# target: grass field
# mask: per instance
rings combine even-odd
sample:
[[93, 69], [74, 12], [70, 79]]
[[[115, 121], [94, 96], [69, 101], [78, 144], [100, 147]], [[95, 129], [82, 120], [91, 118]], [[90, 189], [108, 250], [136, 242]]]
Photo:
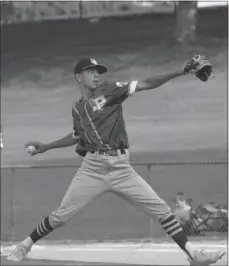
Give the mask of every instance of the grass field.
[[[30, 158], [23, 148], [26, 141], [33, 140], [48, 142], [61, 137], [72, 131], [71, 106], [79, 97], [79, 92], [75, 88], [72, 70], [75, 63], [79, 58], [86, 56], [94, 57], [109, 67], [110, 72], [102, 78], [114, 80], [142, 79], [152, 75], [181, 68], [186, 60], [196, 53], [206, 53], [213, 62], [215, 78], [206, 84], [190, 76], [186, 76], [168, 83], [157, 90], [139, 93], [124, 103], [124, 114], [129, 135], [131, 157], [131, 161], [166, 161], [227, 160], [227, 13], [226, 8], [216, 12], [201, 13], [197, 30], [199, 37], [199, 43], [191, 47], [170, 47], [167, 42], [169, 34], [171, 34], [175, 21], [174, 17], [161, 15], [117, 21], [113, 19], [91, 24], [86, 21], [68, 21], [44, 23], [33, 25], [12, 25], [2, 29], [1, 79], [1, 122], [3, 126], [4, 149], [1, 154], [2, 165], [35, 164], [80, 163], [80, 158], [75, 155], [74, 148], [52, 151]], [[16, 239], [22, 239], [40, 219], [58, 205], [76, 169], [67, 167], [66, 169], [32, 170], [18, 170], [15, 174], [16, 187], [14, 192], [16, 201], [15, 217]], [[112, 196], [104, 197], [90, 206], [65, 229], [61, 229], [49, 239], [76, 238], [127, 238], [131, 237], [143, 238], [149, 236], [149, 219], [136, 211], [131, 206]], [[190, 166], [156, 166], [150, 174], [152, 185], [169, 203], [177, 191], [187, 192], [197, 203], [209, 201], [224, 202], [227, 198], [227, 165], [192, 165]], [[2, 211], [2, 230], [4, 239], [10, 239], [12, 232], [12, 177], [7, 169], [1, 171]], [[157, 224], [153, 234], [161, 236], [161, 232]], [[146, 178], [146, 169], [136, 168]]]

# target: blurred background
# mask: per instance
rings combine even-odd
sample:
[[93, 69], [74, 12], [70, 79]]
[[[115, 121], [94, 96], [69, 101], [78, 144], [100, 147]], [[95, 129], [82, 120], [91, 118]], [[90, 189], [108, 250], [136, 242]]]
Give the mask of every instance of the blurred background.
[[[91, 57], [108, 66], [110, 71], [101, 78], [116, 81], [135, 80], [182, 68], [186, 62], [195, 54], [205, 54], [213, 62], [215, 78], [205, 83], [191, 76], [185, 76], [167, 83], [157, 90], [139, 93], [123, 104], [127, 130], [129, 134], [131, 160], [135, 168], [150, 184], [174, 209], [190, 235], [203, 236], [212, 235], [226, 237], [228, 219], [227, 212], [227, 143], [228, 8], [227, 2], [179, 1], [63, 1], [25, 2], [3, 1], [1, 5], [1, 201], [1, 240], [20, 240], [32, 229], [43, 216], [47, 215], [58, 206], [82, 159], [74, 151], [74, 147], [52, 151], [30, 158], [23, 146], [29, 140], [49, 142], [62, 137], [72, 131], [71, 107], [80, 96], [75, 87], [73, 68], [76, 62], [83, 57]], [[47, 237], [47, 239], [67, 239], [132, 238], [165, 237], [156, 220], [151, 219], [136, 211], [133, 207], [112, 195], [104, 195], [71, 220], [68, 226]], [[182, 200], [177, 198], [177, 192], [185, 195]]]

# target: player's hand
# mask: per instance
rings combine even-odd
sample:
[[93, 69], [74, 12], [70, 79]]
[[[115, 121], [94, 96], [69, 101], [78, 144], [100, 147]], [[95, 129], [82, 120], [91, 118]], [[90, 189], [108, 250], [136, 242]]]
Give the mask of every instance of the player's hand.
[[44, 153], [47, 149], [46, 144], [44, 144], [40, 142], [35, 141], [31, 141], [27, 143], [26, 142], [25, 147], [30, 155], [33, 156], [39, 153]]

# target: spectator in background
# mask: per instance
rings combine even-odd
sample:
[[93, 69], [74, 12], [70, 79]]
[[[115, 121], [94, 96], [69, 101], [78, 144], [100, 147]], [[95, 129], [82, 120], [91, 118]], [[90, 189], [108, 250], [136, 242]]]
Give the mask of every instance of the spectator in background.
[[176, 207], [173, 212], [176, 218], [180, 223], [183, 229], [187, 235], [201, 235], [201, 231], [205, 229], [206, 229], [206, 227], [203, 222], [203, 221], [196, 213], [193, 207], [193, 201], [192, 199], [187, 197], [183, 192], [178, 192], [176, 195], [175, 201], [176, 203]]
[[177, 220], [183, 225], [190, 220], [191, 212], [191, 206], [192, 205], [188, 204], [192, 202], [192, 199], [188, 199], [188, 203], [187, 200], [187, 198], [185, 194], [182, 192], [178, 192], [175, 199], [176, 207], [174, 211], [174, 215], [175, 215]]

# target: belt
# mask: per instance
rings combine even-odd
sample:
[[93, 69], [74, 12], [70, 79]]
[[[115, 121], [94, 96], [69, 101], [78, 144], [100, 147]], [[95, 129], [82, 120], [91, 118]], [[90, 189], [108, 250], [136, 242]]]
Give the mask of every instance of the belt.
[[101, 150], [97, 151], [90, 151], [90, 153], [97, 153], [103, 155], [114, 156], [118, 156], [120, 154], [126, 154], [126, 150], [124, 149], [118, 149], [116, 150], [110, 150], [103, 152], [105, 151], [99, 151]]

